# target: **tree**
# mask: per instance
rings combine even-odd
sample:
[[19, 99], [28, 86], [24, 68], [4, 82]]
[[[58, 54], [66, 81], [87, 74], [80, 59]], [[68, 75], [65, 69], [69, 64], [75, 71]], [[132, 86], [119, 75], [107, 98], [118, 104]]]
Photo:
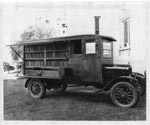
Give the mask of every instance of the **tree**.
[[[22, 34], [21, 32], [20, 38], [21, 40], [15, 43], [21, 43], [31, 40], [38, 40], [52, 37], [52, 29], [48, 29], [44, 28], [46, 29], [43, 28], [43, 29], [36, 25], [34, 25], [27, 27], [23, 32]], [[23, 50], [22, 46], [16, 46], [15, 49], [18, 54], [23, 55], [23, 51], [21, 50]], [[13, 50], [11, 50], [11, 55], [13, 60], [17, 61], [19, 58]]]
[[21, 35], [21, 39], [22, 41], [33, 40], [37, 40], [46, 38], [50, 38], [51, 36], [51, 31], [46, 31], [46, 29], [43, 29], [35, 25], [27, 27], [26, 31], [25, 29], [24, 31]]

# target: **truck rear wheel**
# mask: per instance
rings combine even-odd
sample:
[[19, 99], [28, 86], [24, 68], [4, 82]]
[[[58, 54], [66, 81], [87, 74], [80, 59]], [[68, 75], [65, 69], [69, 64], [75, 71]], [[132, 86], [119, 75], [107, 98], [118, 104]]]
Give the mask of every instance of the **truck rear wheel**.
[[28, 88], [30, 96], [37, 99], [40, 99], [44, 97], [46, 92], [46, 88], [44, 84], [42, 84], [44, 83], [40, 81], [42, 80], [36, 79], [31, 79], [28, 84]]
[[120, 82], [119, 82], [114, 85], [111, 90], [111, 99], [114, 104], [120, 107], [127, 108], [129, 108], [135, 106], [137, 104], [139, 96], [138, 97], [138, 93], [135, 87], [129, 83], [124, 81]]

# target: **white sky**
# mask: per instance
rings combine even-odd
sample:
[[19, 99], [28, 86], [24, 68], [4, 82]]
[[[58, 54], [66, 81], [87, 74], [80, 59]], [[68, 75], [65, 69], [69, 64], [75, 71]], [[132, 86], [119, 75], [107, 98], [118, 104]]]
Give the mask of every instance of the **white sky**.
[[[19, 2], [19, 6], [16, 6], [15, 1], [14, 3], [10, 3], [4, 4], [3, 8], [2, 17], [3, 35], [2, 42], [4, 55], [3, 53], [3, 60], [7, 61], [11, 61], [11, 59], [8, 47], [5, 46], [13, 42], [16, 38], [17, 40], [19, 35], [27, 26], [34, 25], [37, 18], [41, 16], [50, 19], [50, 22], [54, 29], [55, 27], [56, 29], [56, 21], [59, 17], [63, 19], [62, 22], [65, 20], [70, 25], [68, 28], [69, 31], [67, 35], [73, 35], [90, 33], [94, 33], [94, 15], [103, 15], [103, 18], [106, 19], [108, 18], [111, 11], [107, 12], [109, 10], [103, 10], [103, 12], [99, 14], [99, 8], [94, 10], [90, 10], [90, 14], [85, 11], [89, 9], [87, 7], [84, 11], [84, 9], [82, 9], [82, 6], [78, 6], [80, 8], [76, 9], [77, 7], [76, 3], [75, 5], [68, 3], [64, 3], [64, 5], [58, 3], [54, 3], [46, 4], [45, 3], [39, 4], [37, 4], [37, 2], [35, 7], [35, 3], [29, 3], [26, 5], [22, 3], [20, 4]], [[102, 31], [100, 32], [104, 32], [103, 27], [107, 28], [110, 24], [109, 25], [105, 23], [101, 25]], [[67, 14], [67, 18], [63, 17], [65, 12]], [[81, 3], [81, 5], [87, 4], [86, 5], [91, 4], [89, 3]], [[106, 33], [110, 36], [112, 34]], [[71, 8], [68, 6], [72, 6]], [[94, 2], [93, 5], [95, 5]], [[86, 23], [83, 22], [86, 21]], [[76, 24], [78, 25], [73, 25]]]
[[[17, 7], [16, 8], [15, 3], [8, 3], [10, 4], [5, 4], [3, 7], [2, 24], [3, 28], [2, 33], [3, 31], [2, 43], [4, 55], [3, 53], [3, 60], [10, 62], [11, 60], [11, 59], [8, 47], [5, 46], [12, 43], [13, 43], [16, 38], [17, 40], [19, 36], [23, 31], [23, 30], [27, 28], [27, 26], [34, 25], [36, 22], [37, 17], [41, 17], [39, 16], [46, 17], [58, 17], [62, 16], [60, 14], [62, 10], [58, 9], [51, 9], [51, 10], [47, 8], [31, 8]], [[54, 26], [54, 20], [50, 20], [53, 26]]]
[[[16, 11], [14, 7], [14, 4], [8, 3], [10, 4], [6, 4], [3, 8], [2, 19], [4, 20], [2, 20], [3, 32], [2, 43], [4, 44], [1, 44], [5, 47], [2, 48], [4, 49], [3, 52], [4, 52], [3, 56], [3, 60], [10, 61], [11, 61], [11, 57], [10, 56], [8, 47], [6, 47], [6, 45], [10, 44], [13, 40], [12, 38], [12, 34], [14, 34], [21, 31], [22, 30], [28, 25], [33, 23], [32, 13], [29, 13], [28, 16], [30, 20], [23, 20], [26, 15], [27, 14], [20, 12], [22, 11]], [[18, 19], [19, 16], [19, 21]]]

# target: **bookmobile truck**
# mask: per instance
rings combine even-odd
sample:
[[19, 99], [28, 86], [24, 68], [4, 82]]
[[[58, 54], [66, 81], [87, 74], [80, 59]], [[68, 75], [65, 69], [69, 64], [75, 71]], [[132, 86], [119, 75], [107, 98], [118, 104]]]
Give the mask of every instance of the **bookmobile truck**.
[[[23, 59], [23, 74], [22, 78], [26, 78], [25, 84], [25, 88], [27, 88], [31, 97], [38, 99], [43, 98], [47, 90], [57, 89], [60, 93], [65, 91], [67, 87], [86, 86], [92, 86], [97, 88], [97, 93], [105, 91], [110, 91], [111, 101], [117, 106], [125, 108], [133, 107], [137, 104], [139, 97], [145, 94], [146, 82], [145, 77], [143, 74], [132, 72], [132, 67], [129, 65], [113, 64], [113, 42], [116, 41], [113, 37], [99, 35], [99, 17], [95, 17], [96, 26], [95, 27], [95, 34], [91, 34], [70, 36], [46, 39], [39, 40], [25, 41], [19, 44], [8, 45], [15, 53]], [[18, 54], [14, 48], [14, 46], [23, 46], [23, 58]]]

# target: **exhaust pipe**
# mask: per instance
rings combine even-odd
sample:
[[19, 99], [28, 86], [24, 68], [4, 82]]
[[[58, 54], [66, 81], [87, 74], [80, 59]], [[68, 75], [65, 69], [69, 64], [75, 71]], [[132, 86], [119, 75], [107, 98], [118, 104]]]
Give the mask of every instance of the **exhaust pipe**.
[[99, 25], [99, 18], [101, 18], [101, 16], [94, 16], [95, 20], [95, 35], [99, 35], [100, 34]]

